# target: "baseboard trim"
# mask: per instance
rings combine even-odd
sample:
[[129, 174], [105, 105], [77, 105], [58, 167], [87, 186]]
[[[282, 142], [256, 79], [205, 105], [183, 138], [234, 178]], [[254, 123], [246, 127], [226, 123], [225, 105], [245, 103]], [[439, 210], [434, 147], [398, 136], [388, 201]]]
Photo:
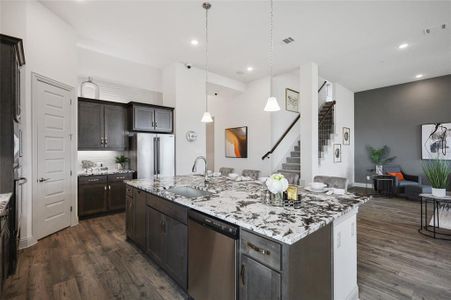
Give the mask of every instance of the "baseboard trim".
[[37, 240], [32, 237], [23, 237], [25, 238], [21, 238], [19, 242], [19, 249], [22, 249], [27, 248], [37, 243]]
[[359, 288], [357, 284], [348, 295], [346, 298], [346, 300], [359, 300]]

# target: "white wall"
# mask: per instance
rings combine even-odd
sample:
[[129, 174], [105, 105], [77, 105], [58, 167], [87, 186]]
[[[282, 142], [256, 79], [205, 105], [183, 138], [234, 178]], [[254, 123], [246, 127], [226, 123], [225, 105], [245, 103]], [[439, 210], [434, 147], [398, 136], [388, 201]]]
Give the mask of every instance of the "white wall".
[[[298, 91], [300, 90], [299, 83], [299, 70], [295, 70], [295, 71], [282, 74], [273, 77], [273, 91], [279, 103], [281, 110], [277, 112], [270, 113], [271, 117], [271, 146], [273, 146], [293, 121], [297, 117], [298, 113], [287, 111], [285, 103], [285, 89], [287, 88]], [[286, 162], [285, 158], [290, 154], [300, 137], [300, 130], [299, 126], [294, 126], [272, 155], [271, 162], [272, 160], [272, 170], [275, 171], [281, 168], [281, 164]]]
[[127, 86], [139, 88], [158, 92], [162, 92], [161, 75], [162, 74], [161, 70], [150, 66], [133, 62], [98, 52], [78, 46], [77, 51], [79, 59], [79, 64], [78, 68], [79, 76], [86, 77], [90, 76], [95, 78], [99, 78], [103, 80], [122, 84]]
[[[176, 175], [191, 174], [192, 165], [196, 157], [201, 155], [206, 156], [205, 131], [205, 124], [200, 122], [202, 115], [205, 110], [205, 93], [206, 87], [205, 78], [205, 74], [203, 70], [195, 68], [187, 69], [182, 63], [176, 63], [166, 67], [163, 71], [163, 104], [167, 106], [175, 106], [176, 160]], [[190, 130], [195, 131], [198, 136], [196, 141], [192, 142], [188, 142], [185, 137], [185, 133]]]
[[[335, 133], [331, 138], [328, 145], [325, 149], [323, 156], [319, 161], [319, 167], [317, 171], [317, 175], [323, 175], [344, 177], [348, 178], [349, 185], [354, 183], [354, 93], [337, 83], [333, 83], [334, 97], [336, 101], [335, 112]], [[341, 144], [342, 154], [342, 163], [333, 163], [333, 144]], [[343, 145], [343, 137], [342, 132], [344, 126], [350, 128], [351, 134], [351, 138], [350, 145]]]
[[[75, 88], [77, 84], [77, 69], [76, 36], [71, 27], [56, 16], [38, 2], [34, 1], [9, 1], [3, 3], [2, 19], [3, 23], [3, 32], [9, 35], [16, 36], [24, 40], [26, 64], [22, 71], [24, 75], [22, 82], [23, 88], [22, 92], [23, 98], [23, 114], [22, 121], [24, 141], [24, 156], [23, 175], [30, 180], [24, 185], [23, 204], [23, 215], [21, 227], [21, 246], [27, 246], [35, 242], [32, 233], [32, 180], [33, 169], [32, 134], [32, 108], [31, 77], [33, 72], [73, 87], [75, 97]], [[76, 200], [76, 176], [73, 180], [72, 199]], [[75, 158], [76, 152], [76, 144], [71, 151]], [[71, 220], [76, 223], [76, 209]], [[73, 165], [74, 170], [76, 162], [74, 158]], [[76, 115], [74, 109], [74, 120]]]
[[[261, 170], [263, 175], [267, 175], [271, 173], [271, 160], [262, 161], [261, 158], [271, 145], [271, 114], [263, 111], [264, 106], [269, 95], [269, 78], [265, 78], [249, 83], [245, 92], [234, 97], [226, 98], [212, 96], [209, 100], [210, 110], [215, 119], [215, 167], [217, 171], [221, 167], [230, 167], [234, 168], [236, 173], [240, 173], [244, 169], [254, 169]], [[248, 158], [225, 158], [225, 128], [248, 126]]]

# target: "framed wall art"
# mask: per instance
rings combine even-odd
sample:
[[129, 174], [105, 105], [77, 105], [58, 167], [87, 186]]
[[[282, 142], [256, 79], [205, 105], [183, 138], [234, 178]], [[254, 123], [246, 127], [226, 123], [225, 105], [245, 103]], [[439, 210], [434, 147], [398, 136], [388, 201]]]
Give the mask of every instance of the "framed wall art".
[[344, 127], [343, 128], [343, 145], [350, 145], [351, 136], [350, 135], [350, 128]]
[[289, 111], [295, 112], [299, 112], [299, 92], [288, 88], [286, 88], [285, 91], [285, 98], [286, 110]]
[[342, 161], [342, 157], [341, 144], [334, 144], [333, 147], [333, 153], [334, 157], [333, 159], [334, 163], [341, 163]]
[[241, 126], [243, 127], [229, 128], [225, 129], [225, 156], [229, 158], [248, 158], [248, 126]]
[[433, 124], [422, 124], [421, 127], [422, 156], [422, 159], [434, 159], [451, 160], [451, 123], [437, 123]]

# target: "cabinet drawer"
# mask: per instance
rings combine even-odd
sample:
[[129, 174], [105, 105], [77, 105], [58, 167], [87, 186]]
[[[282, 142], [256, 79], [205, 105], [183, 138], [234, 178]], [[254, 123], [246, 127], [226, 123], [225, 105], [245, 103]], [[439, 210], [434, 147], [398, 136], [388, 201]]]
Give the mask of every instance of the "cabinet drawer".
[[108, 181], [111, 182], [121, 182], [125, 180], [129, 180], [133, 179], [133, 173], [123, 173], [119, 174], [114, 174], [108, 175]]
[[276, 270], [281, 270], [281, 245], [277, 243], [250, 233], [244, 230], [241, 231], [240, 246], [241, 254], [245, 254], [266, 265]]
[[174, 219], [184, 224], [187, 224], [187, 208], [186, 208], [175, 203], [172, 203], [164, 199], [151, 194], [147, 194], [147, 205]]
[[128, 185], [126, 185], [126, 196], [129, 197], [133, 197], [133, 190], [134, 188]]
[[91, 184], [96, 183], [94, 184], [103, 183], [107, 183], [107, 176], [103, 175], [99, 176], [81, 176], [78, 178], [79, 182], [79, 184]]

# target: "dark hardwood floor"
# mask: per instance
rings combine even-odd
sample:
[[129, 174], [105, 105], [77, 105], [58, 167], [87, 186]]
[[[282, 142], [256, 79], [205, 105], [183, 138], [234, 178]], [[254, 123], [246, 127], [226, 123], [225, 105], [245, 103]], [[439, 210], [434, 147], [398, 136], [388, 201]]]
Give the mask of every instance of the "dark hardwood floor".
[[[140, 251], [125, 241], [124, 222], [124, 213], [82, 221], [79, 225], [59, 232], [42, 240], [36, 245], [21, 251], [17, 273], [5, 283], [3, 299], [184, 299], [180, 290], [154, 263], [143, 257]], [[361, 299], [451, 299], [451, 242], [433, 240], [422, 236], [417, 233], [419, 218], [419, 204], [408, 200], [378, 198], [369, 202], [360, 209], [358, 227], [358, 280]]]

